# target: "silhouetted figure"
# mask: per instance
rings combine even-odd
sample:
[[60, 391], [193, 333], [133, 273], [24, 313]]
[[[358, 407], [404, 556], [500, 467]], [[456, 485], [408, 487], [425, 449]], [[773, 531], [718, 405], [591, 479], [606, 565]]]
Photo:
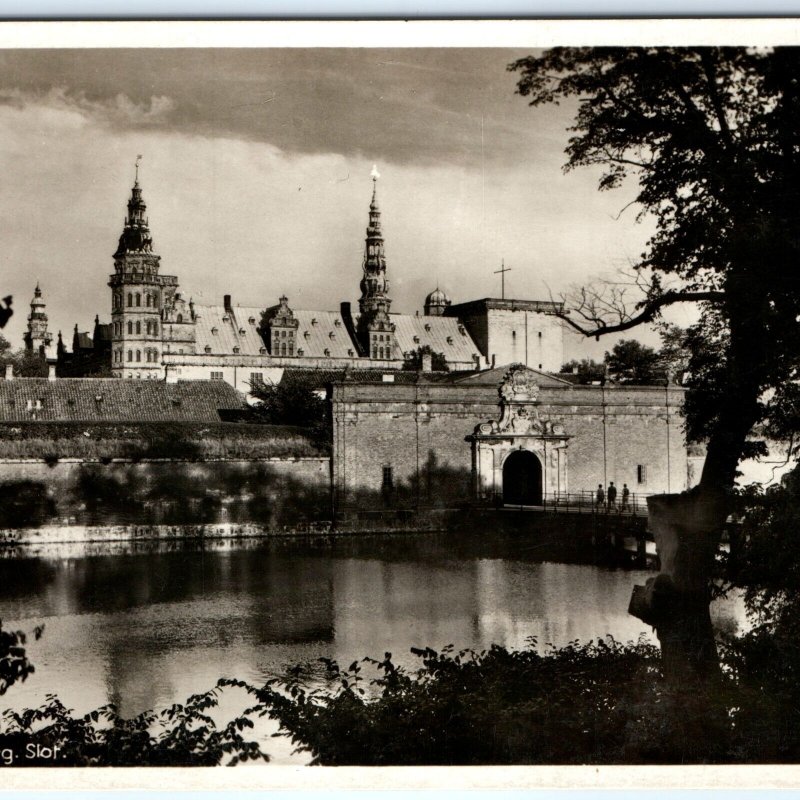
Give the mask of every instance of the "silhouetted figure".
[[621, 499], [621, 511], [626, 511], [630, 510], [630, 492], [628, 488], [626, 483], [623, 484]]
[[602, 484], [599, 484], [596, 494], [596, 506], [601, 508], [604, 504], [605, 500], [605, 493]]
[[616, 508], [616, 504], [617, 490], [613, 482], [610, 482], [607, 493], [608, 505], [609, 509]]

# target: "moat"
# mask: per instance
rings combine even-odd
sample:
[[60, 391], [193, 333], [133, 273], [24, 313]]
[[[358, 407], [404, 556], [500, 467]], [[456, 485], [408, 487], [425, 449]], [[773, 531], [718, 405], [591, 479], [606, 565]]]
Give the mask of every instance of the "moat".
[[[524, 648], [529, 637], [558, 646], [573, 640], [589, 641], [609, 634], [622, 641], [654, 637], [648, 627], [626, 613], [631, 587], [653, 573], [604, 567], [569, 556], [571, 563], [564, 563], [564, 553], [541, 537], [487, 533], [463, 535], [421, 534], [297, 540], [154, 542], [54, 546], [33, 556], [22, 548], [0, 551], [0, 615], [4, 628], [28, 630], [44, 622], [45, 635], [27, 649], [37, 673], [0, 699], [0, 706], [19, 708], [37, 705], [52, 691], [79, 713], [112, 701], [125, 716], [166, 705], [212, 687], [220, 675], [259, 682], [296, 663], [329, 656], [347, 664], [366, 655], [381, 657], [388, 651], [398, 663], [414, 667], [413, 646], [485, 649], [494, 642], [510, 648]], [[746, 623], [741, 602], [729, 598], [713, 606], [714, 624], [727, 631], [740, 630]], [[278, 762], [289, 759], [289, 745], [270, 738], [264, 746]]]

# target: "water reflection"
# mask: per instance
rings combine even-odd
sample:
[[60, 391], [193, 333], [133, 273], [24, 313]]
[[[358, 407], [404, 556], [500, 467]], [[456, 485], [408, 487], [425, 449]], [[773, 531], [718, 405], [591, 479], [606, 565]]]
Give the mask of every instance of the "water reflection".
[[[521, 648], [532, 635], [542, 644], [594, 639], [609, 634], [623, 641], [651, 635], [646, 627], [626, 613], [631, 584], [648, 578], [648, 573], [606, 569], [586, 563], [557, 563], [549, 543], [518, 536], [402, 535], [333, 540], [216, 542], [203, 548], [195, 543], [152, 543], [51, 547], [31, 557], [20, 551], [0, 559], [0, 616], [5, 626], [26, 629], [45, 622], [45, 636], [28, 649], [38, 671], [24, 684], [2, 699], [16, 708], [38, 704], [50, 690], [80, 712], [113, 700], [125, 716], [180, 700], [211, 687], [222, 674], [260, 681], [294, 663], [326, 656], [348, 663], [365, 655], [380, 656], [389, 650], [400, 664], [415, 665], [411, 646], [487, 648], [492, 643]], [[744, 620], [740, 604], [729, 600], [715, 607], [716, 620], [730, 631]]]

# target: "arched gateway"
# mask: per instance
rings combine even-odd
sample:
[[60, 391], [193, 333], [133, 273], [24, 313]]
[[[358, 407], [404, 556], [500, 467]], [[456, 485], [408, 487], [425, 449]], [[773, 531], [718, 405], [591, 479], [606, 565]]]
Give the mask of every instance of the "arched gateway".
[[567, 493], [567, 444], [569, 438], [560, 422], [541, 418], [537, 409], [539, 389], [536, 380], [539, 374], [519, 364], [510, 366], [499, 389], [501, 414], [499, 419], [478, 425], [470, 439], [473, 445], [473, 473], [477, 499], [516, 505], [539, 505], [546, 499], [554, 499]]
[[542, 466], [538, 457], [528, 450], [521, 449], [511, 452], [505, 459], [502, 470], [502, 498], [504, 504], [521, 505], [542, 505]]

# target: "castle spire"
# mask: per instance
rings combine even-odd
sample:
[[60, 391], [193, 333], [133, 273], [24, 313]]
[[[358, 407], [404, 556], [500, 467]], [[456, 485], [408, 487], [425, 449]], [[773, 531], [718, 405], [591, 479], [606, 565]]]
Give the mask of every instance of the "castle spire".
[[148, 225], [149, 221], [146, 216], [146, 205], [143, 199], [142, 192], [138, 179], [139, 165], [142, 156], [138, 155], [135, 164], [135, 179], [127, 205], [128, 213], [124, 223], [124, 229], [119, 241], [118, 248], [114, 255], [116, 257], [131, 253], [152, 253], [152, 239]]
[[373, 185], [365, 243], [365, 249], [362, 268], [363, 274], [360, 284], [361, 294], [359, 301], [360, 316], [358, 322], [358, 336], [362, 352], [371, 358], [386, 361], [393, 360], [395, 356], [394, 325], [391, 321], [389, 313], [391, 302], [388, 295], [389, 283], [386, 277], [386, 265], [383, 236], [381, 228], [381, 215], [377, 200], [377, 181], [380, 176], [375, 165], [371, 173]]
[[391, 302], [388, 298], [389, 283], [386, 277], [386, 264], [384, 250], [384, 242], [381, 227], [381, 215], [377, 200], [377, 179], [381, 176], [374, 164], [371, 174], [373, 185], [373, 189], [369, 212], [369, 218], [366, 232], [365, 249], [363, 264], [363, 276], [361, 282], [361, 298], [359, 304], [362, 315], [375, 311], [382, 306], [387, 313]]
[[23, 337], [25, 348], [29, 352], [44, 358], [49, 356], [52, 342], [52, 335], [48, 329], [48, 318], [45, 304], [39, 282], [37, 282], [30, 305], [31, 310], [27, 320], [27, 330]]

